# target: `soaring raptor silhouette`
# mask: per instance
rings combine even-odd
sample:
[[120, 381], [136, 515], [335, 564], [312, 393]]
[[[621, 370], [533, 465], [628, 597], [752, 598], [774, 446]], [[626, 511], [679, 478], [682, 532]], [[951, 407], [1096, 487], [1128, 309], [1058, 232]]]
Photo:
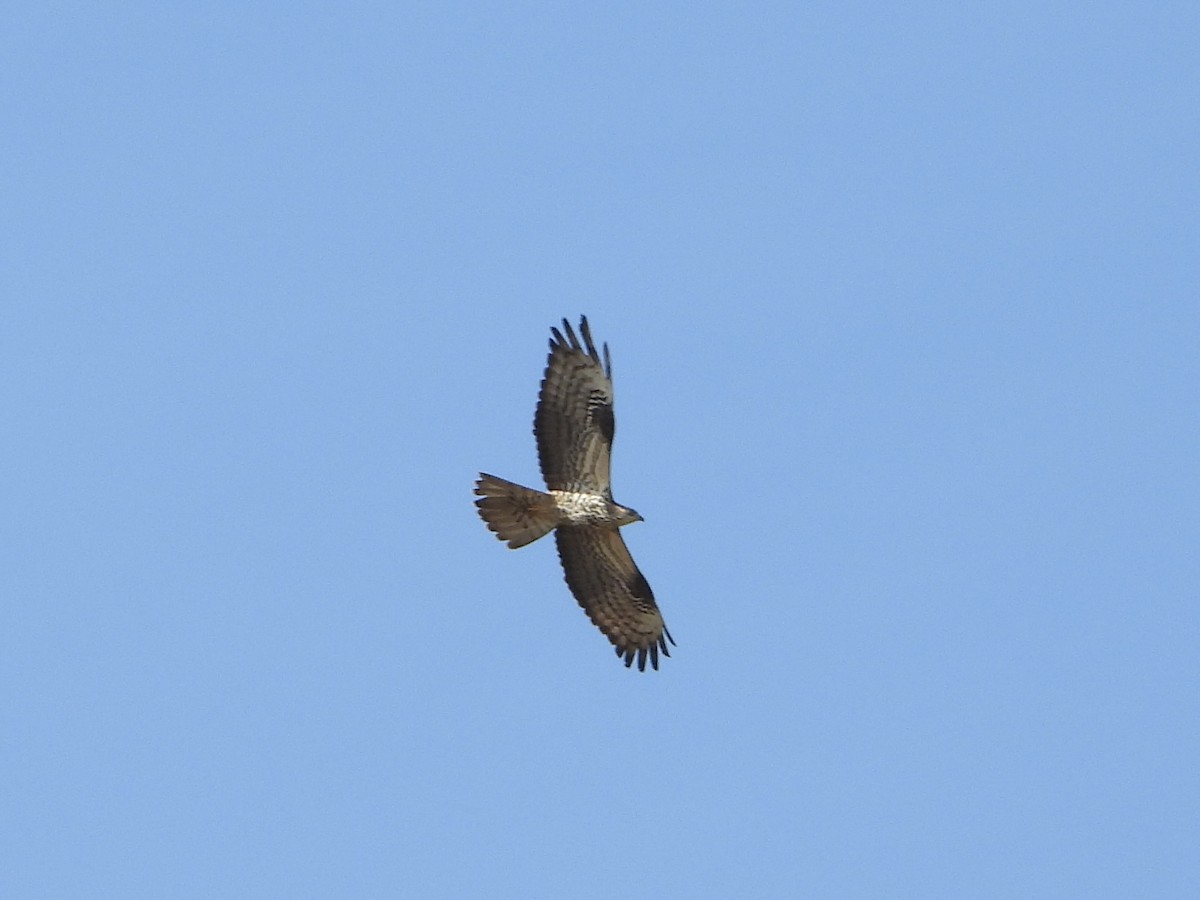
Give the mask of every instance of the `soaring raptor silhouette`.
[[489, 529], [514, 550], [533, 542], [553, 529], [567, 585], [590, 619], [606, 635], [628, 668], [637, 659], [638, 669], [644, 672], [647, 660], [657, 670], [659, 653], [669, 657], [668, 642], [675, 643], [666, 627], [647, 582], [632, 558], [618, 528], [643, 519], [635, 510], [613, 502], [610, 479], [611, 449], [615, 430], [610, 356], [607, 344], [603, 345], [603, 363], [596, 349], [586, 317], [581, 317], [582, 344], [566, 318], [562, 330], [551, 327], [550, 354], [541, 387], [534, 423], [540, 465], [549, 493], [525, 487], [482, 472], [475, 488], [477, 510]]

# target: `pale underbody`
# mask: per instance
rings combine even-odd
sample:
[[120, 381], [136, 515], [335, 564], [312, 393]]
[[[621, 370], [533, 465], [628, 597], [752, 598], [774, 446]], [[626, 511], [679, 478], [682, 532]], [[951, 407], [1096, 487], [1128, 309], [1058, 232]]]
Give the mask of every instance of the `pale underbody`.
[[612, 502], [600, 494], [580, 492], [551, 490], [549, 492], [560, 515], [561, 524], [580, 525], [609, 525], [622, 526], [643, 519], [636, 511]]

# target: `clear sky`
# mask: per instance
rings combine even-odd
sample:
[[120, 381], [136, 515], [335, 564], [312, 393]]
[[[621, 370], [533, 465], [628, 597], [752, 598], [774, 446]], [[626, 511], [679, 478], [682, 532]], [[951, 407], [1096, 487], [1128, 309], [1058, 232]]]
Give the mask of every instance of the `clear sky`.
[[[974, 898], [1195, 898], [1200, 878], [1200, 10], [1196, 3], [838, 3], [18, 4], [0, 34], [0, 383], [0, 786], [0, 894], [5, 897]], [[477, 520], [471, 490], [478, 470], [539, 485], [531, 423], [551, 325], [584, 312], [612, 350], [616, 383], [615, 497], [646, 517], [624, 532], [679, 644], [658, 673], [627, 671], [569, 596], [550, 540], [509, 552]]]

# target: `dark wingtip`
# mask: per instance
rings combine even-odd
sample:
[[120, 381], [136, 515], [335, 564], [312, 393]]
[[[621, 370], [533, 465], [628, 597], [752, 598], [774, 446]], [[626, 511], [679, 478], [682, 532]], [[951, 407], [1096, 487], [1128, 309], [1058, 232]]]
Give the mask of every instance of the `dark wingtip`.
[[636, 659], [638, 670], [645, 672], [648, 658], [652, 670], [659, 671], [659, 653], [668, 658], [672, 657], [667, 642], [676, 643], [664, 626], [663, 634], [656, 642], [648, 647], [623, 649], [619, 646], [614, 646], [615, 655], [623, 660], [626, 668], [631, 668]]
[[565, 317], [562, 321], [563, 331], [567, 338], [566, 345], [573, 349], [582, 349], [580, 342], [573, 328], [568, 320]]
[[579, 330], [582, 340], [577, 335], [569, 320], [564, 317], [561, 321], [561, 327], [551, 326], [552, 337], [548, 343], [552, 352], [560, 348], [579, 351], [590, 357], [597, 365], [601, 366], [606, 376], [611, 378], [611, 357], [607, 343], [603, 344], [603, 357], [597, 350], [590, 331], [590, 325], [586, 315], [581, 315]]
[[[587, 317], [583, 314], [580, 321], [580, 331], [583, 338], [583, 349], [591, 359], [595, 362], [597, 366], [602, 366], [602, 361], [600, 355], [597, 351], [590, 329]], [[607, 349], [607, 345], [605, 345], [605, 356], [606, 360], [608, 356]]]

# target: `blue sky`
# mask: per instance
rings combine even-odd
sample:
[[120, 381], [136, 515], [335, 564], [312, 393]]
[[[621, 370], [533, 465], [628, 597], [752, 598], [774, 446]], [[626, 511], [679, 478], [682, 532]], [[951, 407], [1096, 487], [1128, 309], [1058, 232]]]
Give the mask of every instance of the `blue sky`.
[[[837, 4], [32, 4], [10, 11], [0, 45], [4, 89], [0, 221], [0, 454], [4, 459], [0, 580], [0, 754], [4, 799], [0, 893], [13, 897], [1193, 897], [1200, 878], [1200, 477], [1199, 14], [1194, 3]], [[478, 470], [538, 484], [531, 420], [551, 324], [584, 313], [612, 349], [616, 382], [615, 496], [646, 517], [625, 533], [679, 644], [657, 674], [626, 671], [568, 594], [550, 541], [511, 553], [477, 521], [470, 488]]]

